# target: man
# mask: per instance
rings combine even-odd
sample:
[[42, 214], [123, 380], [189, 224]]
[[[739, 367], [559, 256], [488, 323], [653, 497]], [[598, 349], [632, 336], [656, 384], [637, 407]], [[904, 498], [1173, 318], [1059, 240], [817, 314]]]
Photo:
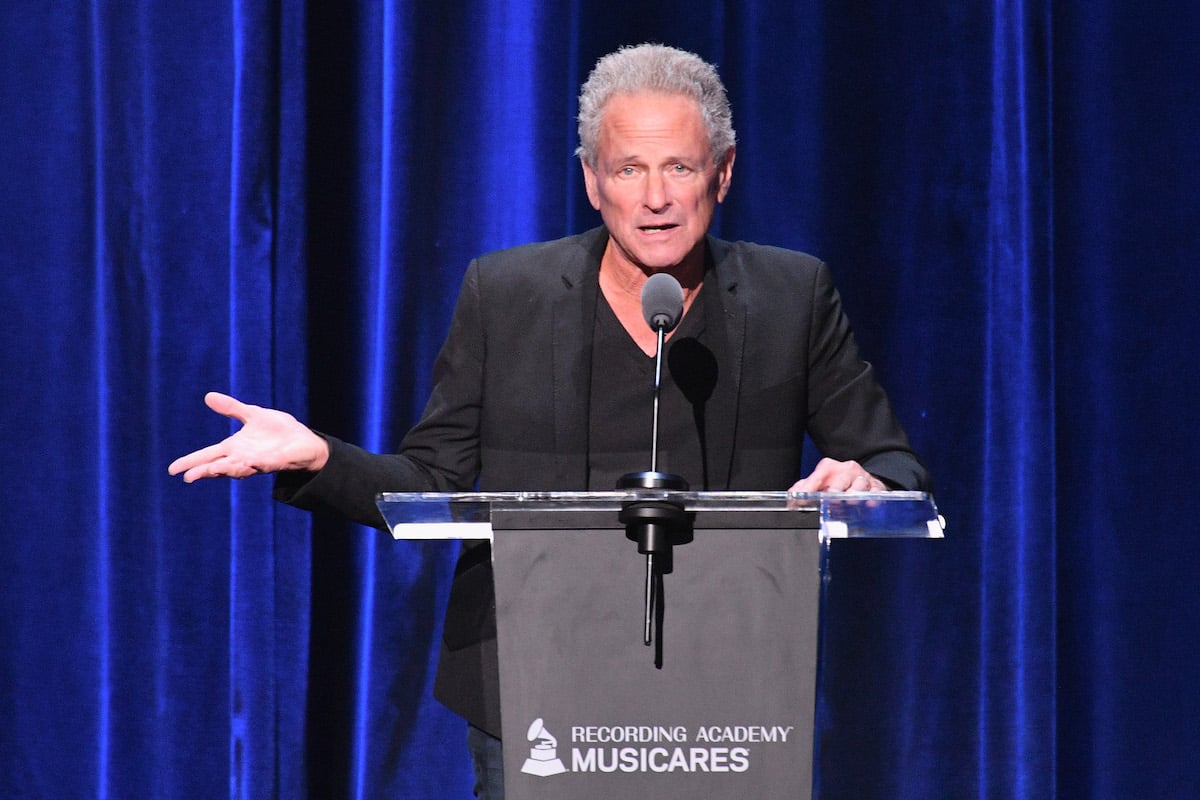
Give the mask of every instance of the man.
[[[380, 491], [502, 490], [608, 490], [621, 475], [648, 466], [649, 435], [639, 421], [649, 407], [656, 336], [642, 318], [640, 292], [649, 275], [662, 271], [677, 277], [684, 291], [684, 316], [670, 337], [663, 386], [659, 469], [684, 476], [696, 490], [791, 488], [798, 491], [929, 489], [929, 477], [910, 447], [867, 363], [861, 360], [826, 266], [809, 256], [776, 248], [720, 241], [706, 235], [715, 211], [730, 189], [736, 142], [725, 90], [713, 67], [692, 54], [664, 46], [644, 45], [609, 54], [598, 62], [580, 93], [579, 147], [587, 194], [605, 224], [581, 235], [485, 255], [469, 264], [448, 338], [436, 363], [432, 395], [421, 420], [405, 438], [397, 454], [377, 455], [312, 431], [286, 413], [247, 405], [215, 392], [205, 398], [210, 408], [245, 423], [233, 437], [178, 459], [169, 469], [187, 480], [277, 472], [276, 498], [303, 508], [330, 508], [366, 525], [384, 526], [373, 501]], [[485, 546], [464, 550], [453, 584], [435, 694], [469, 721], [477, 775], [498, 752], [499, 711], [490, 559]], [[826, 455], [810, 475], [798, 480], [805, 431]]]

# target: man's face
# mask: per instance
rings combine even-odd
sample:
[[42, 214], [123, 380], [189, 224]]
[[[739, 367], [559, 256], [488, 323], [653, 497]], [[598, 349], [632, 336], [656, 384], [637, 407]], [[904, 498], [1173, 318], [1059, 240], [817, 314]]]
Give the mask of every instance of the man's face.
[[687, 96], [650, 93], [612, 96], [606, 104], [600, 128], [595, 168], [583, 165], [588, 198], [600, 213], [610, 234], [609, 254], [647, 272], [670, 270], [690, 257], [701, 258], [704, 238], [718, 204], [724, 200], [731, 179], [733, 156], [732, 149], [719, 169], [715, 165], [698, 103]]

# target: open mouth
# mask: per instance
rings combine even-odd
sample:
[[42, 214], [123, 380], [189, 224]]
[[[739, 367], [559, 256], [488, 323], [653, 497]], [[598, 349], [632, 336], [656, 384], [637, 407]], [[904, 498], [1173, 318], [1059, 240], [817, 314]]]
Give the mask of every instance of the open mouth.
[[678, 227], [676, 224], [662, 224], [660, 225], [649, 225], [639, 226], [639, 230], [648, 233], [658, 233], [672, 230]]

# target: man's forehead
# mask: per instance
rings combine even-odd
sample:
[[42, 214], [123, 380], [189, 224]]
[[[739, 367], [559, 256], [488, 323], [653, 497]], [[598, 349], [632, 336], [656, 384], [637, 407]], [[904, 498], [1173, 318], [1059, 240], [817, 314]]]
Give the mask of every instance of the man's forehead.
[[700, 103], [696, 98], [686, 93], [646, 89], [635, 91], [615, 91], [606, 99], [602, 108], [602, 120], [607, 117], [613, 108], [622, 108], [634, 105], [644, 107], [657, 107], [661, 108], [689, 106], [699, 116], [701, 112]]
[[631, 155], [651, 149], [676, 151], [680, 156], [701, 156], [707, 154], [709, 147], [708, 138], [698, 104], [687, 95], [640, 94], [614, 97], [606, 105], [600, 128], [600, 144], [602, 148], [617, 148], [624, 155]]

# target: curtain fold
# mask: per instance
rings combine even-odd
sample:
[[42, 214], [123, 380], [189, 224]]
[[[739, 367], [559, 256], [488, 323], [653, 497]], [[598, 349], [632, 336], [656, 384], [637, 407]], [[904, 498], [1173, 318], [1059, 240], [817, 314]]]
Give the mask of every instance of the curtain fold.
[[991, 158], [988, 189], [987, 302], [982, 367], [984, 414], [980, 503], [984, 509], [1008, 509], [1010, 513], [983, 515], [979, 599], [981, 636], [978, 669], [979, 786], [990, 796], [1056, 797], [1055, 782], [1055, 453], [1043, 445], [1054, 440], [1053, 265], [1049, 248], [1048, 146], [1051, 135], [1048, 104], [1049, 22], [1045, 9], [1022, 0], [998, 0], [993, 4]]
[[429, 698], [455, 546], [393, 542], [388, 535], [271, 503], [269, 479], [184, 485], [165, 474], [169, 461], [238, 427], [202, 408], [208, 389], [287, 410], [320, 430], [382, 450], [393, 448], [420, 411], [466, 263], [483, 251], [580, 231], [595, 224], [575, 158], [575, 93], [596, 58], [622, 44], [664, 40], [717, 62], [730, 90], [739, 142], [732, 191], [714, 226], [721, 235], [808, 250], [829, 261], [860, 340], [932, 473], [950, 526], [943, 542], [844, 542], [833, 547], [818, 731], [820, 797], [1195, 797], [1200, 698], [1189, 669], [1200, 655], [1200, 607], [1192, 598], [1198, 541], [1183, 492], [1195, 482], [1197, 368], [1200, 153], [1192, 141], [1200, 119], [1200, 11], [1175, 5], [996, 0], [988, 4], [687, 3], [373, 2], [336, 7], [241, 0], [212, 5], [16, 2], [0, 14], [0, 302], [4, 508], [0, 536], [0, 797], [469, 797], [464, 724]]

